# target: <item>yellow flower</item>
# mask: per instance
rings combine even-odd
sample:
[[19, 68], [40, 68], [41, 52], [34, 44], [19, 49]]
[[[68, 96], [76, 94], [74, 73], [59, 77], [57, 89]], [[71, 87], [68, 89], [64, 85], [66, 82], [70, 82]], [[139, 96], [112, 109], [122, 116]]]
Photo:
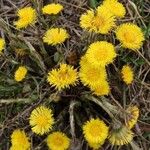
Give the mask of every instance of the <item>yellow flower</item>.
[[124, 65], [121, 71], [123, 81], [127, 84], [131, 84], [134, 78], [134, 74], [132, 68], [130, 66], [126, 65]]
[[3, 48], [4, 50], [5, 44], [5, 40], [1, 38], [0, 39], [0, 55], [1, 55]]
[[34, 9], [31, 7], [26, 7], [24, 8], [23, 8], [19, 10], [18, 10], [17, 14], [19, 18], [19, 20], [14, 22], [14, 24], [16, 27], [16, 28], [20, 29], [21, 28], [25, 28], [30, 25], [34, 25], [36, 21], [37, 18], [35, 9]]
[[129, 116], [127, 118], [127, 122], [126, 123], [129, 129], [132, 129], [137, 122], [139, 115], [139, 110], [137, 106], [132, 106], [128, 108], [127, 111], [129, 114]]
[[26, 55], [26, 50], [21, 48], [17, 48], [15, 49], [14, 49], [17, 56], [22, 56]]
[[116, 0], [104, 0], [103, 5], [102, 6], [107, 8], [105, 9], [107, 9], [116, 17], [123, 18], [125, 16], [126, 12], [125, 7], [124, 8], [123, 4], [120, 3]]
[[101, 67], [97, 68], [93, 67], [88, 61], [87, 62], [86, 55], [82, 57], [80, 61], [80, 68], [79, 75], [80, 79], [83, 84], [84, 85], [93, 86], [101, 84], [102, 80], [105, 80], [107, 76], [106, 72], [105, 67]]
[[126, 48], [128, 48], [135, 51], [139, 49], [142, 45], [144, 40], [144, 36], [142, 31], [141, 28], [140, 28], [136, 25], [132, 23], [125, 23], [121, 25], [117, 28], [116, 33], [116, 35], [117, 39], [121, 42], [123, 47]]
[[80, 20], [80, 26], [84, 29], [89, 30], [91, 32], [99, 33], [103, 34], [107, 34], [112, 28], [113, 27], [115, 26], [115, 19], [113, 15], [109, 12], [109, 10], [103, 7], [98, 7], [96, 11], [95, 13], [95, 11], [91, 9], [92, 10], [87, 10], [87, 12], [81, 15]]
[[34, 133], [42, 135], [48, 132], [52, 129], [52, 125], [54, 124], [54, 120], [53, 116], [52, 111], [51, 109], [47, 108], [44, 106], [40, 106], [38, 107], [32, 111], [29, 119], [31, 120], [29, 122], [32, 128], [32, 130]]
[[60, 132], [54, 132], [48, 136], [47, 139], [47, 144], [49, 148], [49, 149], [54, 150], [67, 150], [69, 148], [70, 144], [70, 140], [64, 133]]
[[53, 14], [55, 15], [58, 14], [61, 10], [62, 12], [63, 6], [60, 4], [51, 3], [53, 4], [49, 4], [43, 7], [42, 10], [43, 14], [48, 14], [50, 15]]
[[61, 28], [52, 28], [48, 30], [45, 34], [43, 38], [43, 41], [49, 45], [55, 45], [63, 43], [65, 40], [69, 38], [69, 35], [65, 29]]
[[107, 137], [108, 135], [108, 128], [106, 124], [101, 120], [97, 118], [98, 119], [94, 119], [92, 118], [83, 125], [83, 132], [84, 136], [88, 143], [93, 144], [98, 144], [102, 145]]
[[108, 138], [111, 144], [114, 145], [123, 145], [128, 144], [132, 141], [133, 137], [133, 132], [125, 126], [123, 126], [118, 129], [112, 129], [112, 131], [110, 133]]
[[101, 80], [101, 84], [92, 86], [90, 88], [92, 92], [93, 90], [93, 94], [97, 95], [98, 96], [108, 95], [110, 91], [110, 88], [108, 82], [105, 80]]
[[21, 129], [18, 129], [14, 130], [11, 136], [11, 141], [12, 145], [10, 149], [11, 150], [29, 150], [30, 148], [30, 144], [29, 140], [24, 131], [20, 130]]
[[89, 46], [89, 47], [87, 51], [86, 56], [87, 60], [94, 66], [97, 68], [100, 67], [104, 67], [104, 66], [109, 64], [113, 62], [114, 59], [117, 55], [115, 51], [115, 47], [112, 44], [105, 41], [98, 41], [93, 43]]
[[78, 76], [77, 70], [73, 68], [74, 67], [66, 64], [60, 64], [60, 68], [58, 69], [54, 69], [48, 73], [47, 81], [53, 86], [54, 86], [59, 90], [63, 90], [61, 89], [67, 88], [71, 85], [76, 85], [76, 83]]
[[27, 68], [24, 66], [20, 66], [16, 71], [14, 77], [17, 82], [18, 82], [22, 81], [25, 77], [27, 73]]

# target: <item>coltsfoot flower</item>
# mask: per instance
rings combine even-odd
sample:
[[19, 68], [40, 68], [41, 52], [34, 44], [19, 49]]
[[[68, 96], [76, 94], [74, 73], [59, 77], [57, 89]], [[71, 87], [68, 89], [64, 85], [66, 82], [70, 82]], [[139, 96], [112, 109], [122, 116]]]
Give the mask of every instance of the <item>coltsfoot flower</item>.
[[29, 150], [30, 148], [30, 144], [29, 139], [26, 135], [24, 131], [19, 129], [15, 129], [17, 130], [14, 130], [11, 136], [11, 142], [12, 146], [11, 146], [10, 150]]
[[76, 83], [78, 79], [78, 75], [77, 70], [73, 68], [74, 67], [66, 64], [60, 64], [60, 68], [58, 69], [54, 69], [48, 73], [47, 80], [49, 83], [50, 84], [60, 91], [61, 90], [67, 88], [69, 88], [70, 85], [76, 85]]
[[87, 86], [86, 85], [90, 87], [91, 86], [97, 86], [101, 84], [101, 82], [107, 78], [106, 70], [105, 67], [102, 67], [96, 68], [89, 63], [86, 58], [86, 55], [82, 57], [80, 61], [80, 68], [79, 75], [80, 79], [83, 84], [83, 85]]
[[127, 118], [126, 123], [129, 129], [132, 129], [137, 122], [137, 121], [139, 117], [139, 108], [136, 106], [130, 106], [127, 110], [128, 114], [129, 112], [129, 116], [127, 116]]
[[121, 25], [117, 28], [116, 33], [116, 35], [117, 39], [121, 42], [122, 46], [122, 47], [130, 49], [135, 51], [139, 49], [142, 45], [144, 40], [144, 35], [141, 29], [142, 28], [140, 28], [136, 25], [132, 23], [125, 23]]
[[131, 142], [133, 138], [133, 132], [125, 126], [120, 126], [122, 127], [115, 129], [111, 129], [113, 130], [109, 133], [109, 137], [108, 138], [111, 144], [114, 145], [125, 145], [131, 143]]
[[16, 71], [14, 77], [17, 82], [18, 82], [22, 81], [25, 77], [27, 73], [27, 68], [24, 66], [20, 66]]
[[101, 67], [103, 67], [113, 62], [113, 61], [117, 55], [115, 51], [115, 49], [114, 45], [105, 41], [98, 41], [93, 43], [89, 46], [89, 47], [86, 53], [86, 57], [87, 59], [91, 64], [92, 65], [96, 67], [96, 68]]
[[25, 28], [30, 25], [34, 25], [36, 23], [37, 17], [35, 9], [34, 9], [31, 7], [24, 7], [26, 8], [19, 9], [17, 13], [17, 14], [19, 18], [18, 20], [14, 22], [14, 25], [17, 27], [15, 28], [22, 29], [20, 28]]
[[40, 106], [38, 107], [32, 111], [29, 119], [29, 122], [32, 128], [32, 131], [37, 134], [42, 135], [49, 132], [51, 130], [54, 123], [54, 120], [52, 110], [44, 106]]
[[124, 65], [121, 71], [123, 81], [127, 84], [131, 84], [134, 78], [134, 74], [132, 68], [128, 65]]
[[110, 91], [110, 87], [108, 81], [106, 80], [101, 80], [101, 84], [92, 86], [90, 86], [91, 91], [93, 91], [93, 95], [94, 94], [98, 96], [108, 95]]
[[53, 45], [62, 44], [64, 41], [65, 43], [65, 40], [69, 38], [69, 35], [65, 29], [61, 28], [52, 28], [50, 29], [44, 34], [43, 41], [49, 45]]
[[55, 15], [62, 11], [63, 10], [63, 6], [62, 5], [57, 3], [58, 4], [52, 3], [50, 4], [49, 4], [43, 7], [42, 10], [43, 14], [54, 15]]
[[118, 0], [104, 0], [102, 6], [109, 10], [115, 17], [119, 18], [123, 18], [125, 16], [126, 12], [126, 10], [122, 3], [118, 2]]
[[88, 31], [97, 33], [106, 34], [115, 26], [115, 19], [114, 17], [107, 8], [103, 7], [102, 8], [101, 6], [96, 9], [96, 13], [95, 11], [91, 9], [92, 10], [87, 10], [87, 12], [81, 15], [80, 20], [80, 26], [84, 29], [88, 30]]
[[0, 38], [0, 55], [1, 55], [3, 48], [4, 50], [5, 44], [5, 40], [2, 38]]
[[106, 138], [107, 138], [108, 134], [108, 129], [109, 129], [105, 123], [101, 120], [97, 118], [98, 119], [94, 119], [92, 118], [83, 125], [83, 130], [84, 138], [85, 138], [91, 147], [93, 145], [95, 147], [100, 146], [104, 143]]
[[50, 150], [67, 150], [69, 148], [70, 144], [70, 140], [64, 133], [57, 131], [58, 132], [54, 132], [49, 135], [48, 134], [47, 140], [47, 144]]

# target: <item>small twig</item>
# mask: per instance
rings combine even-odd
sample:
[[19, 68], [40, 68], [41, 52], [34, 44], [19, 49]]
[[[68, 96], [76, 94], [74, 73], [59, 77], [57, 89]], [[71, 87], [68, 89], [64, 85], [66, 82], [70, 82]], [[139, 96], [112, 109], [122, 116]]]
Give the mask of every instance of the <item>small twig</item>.
[[144, 59], [146, 63], [150, 66], [150, 62], [146, 59], [140, 51], [138, 51], [138, 54]]
[[35, 57], [38, 62], [37, 63], [45, 74], [46, 68], [41, 56], [39, 55], [30, 42], [28, 42], [23, 36], [22, 39], [23, 39], [25, 43], [28, 47], [30, 50], [32, 56]]
[[11, 103], [18, 103], [22, 102], [23, 103], [28, 103], [32, 102], [32, 100], [28, 98], [20, 98], [16, 99], [0, 99], [0, 103], [10, 104]]
[[74, 116], [74, 106], [78, 103], [76, 101], [72, 100], [70, 103], [69, 111], [70, 117], [70, 121], [71, 133], [73, 141], [74, 141], [76, 137], [75, 133], [75, 129]]
[[113, 120], [115, 118], [112, 112], [106, 107], [104, 105], [101, 100], [99, 100], [96, 98], [92, 96], [87, 96], [86, 98], [94, 102], [104, 109]]

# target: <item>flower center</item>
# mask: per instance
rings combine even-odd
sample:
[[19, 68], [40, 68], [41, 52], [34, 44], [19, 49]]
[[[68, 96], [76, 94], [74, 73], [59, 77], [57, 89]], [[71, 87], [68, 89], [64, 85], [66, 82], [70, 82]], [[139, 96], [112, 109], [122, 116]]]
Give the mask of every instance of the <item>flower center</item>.
[[103, 61], [107, 59], [108, 54], [107, 50], [104, 49], [102, 50], [99, 49], [97, 53], [95, 53], [95, 59], [98, 61]]
[[63, 143], [63, 139], [62, 138], [57, 136], [54, 140], [55, 145], [58, 146], [62, 145]]
[[60, 80], [65, 80], [69, 77], [68, 72], [66, 69], [65, 71], [61, 71], [59, 75]]
[[97, 28], [99, 28], [103, 26], [105, 21], [104, 22], [104, 18], [100, 16], [96, 16], [93, 18], [92, 25], [95, 26]]
[[125, 32], [124, 35], [125, 41], [129, 43], [130, 43], [134, 42], [136, 37], [133, 37], [135, 36], [131, 33], [133, 32], [129, 33], [131, 32]]
[[90, 134], [94, 137], [98, 137], [100, 135], [101, 131], [100, 127], [98, 125], [94, 125], [90, 131]]
[[39, 116], [37, 120], [37, 123], [41, 126], [45, 126], [48, 122], [48, 120], [46, 116]]
[[98, 69], [92, 68], [91, 67], [88, 73], [88, 77], [90, 80], [91, 82], [91, 80], [95, 81], [95, 79], [99, 79], [100, 75], [98, 71], [96, 70]]

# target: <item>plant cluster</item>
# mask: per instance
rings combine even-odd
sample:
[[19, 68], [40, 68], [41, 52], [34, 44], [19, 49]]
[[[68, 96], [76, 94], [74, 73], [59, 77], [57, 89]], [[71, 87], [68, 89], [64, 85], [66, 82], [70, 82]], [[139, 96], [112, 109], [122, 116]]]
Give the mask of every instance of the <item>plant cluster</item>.
[[[17, 63], [17, 68], [14, 72], [13, 79], [17, 84], [21, 85], [32, 76], [32, 73], [39, 75], [42, 79], [43, 84], [45, 84], [50, 92], [50, 96], [42, 98], [48, 100], [41, 103], [33, 109], [27, 118], [31, 131], [29, 132], [41, 137], [46, 135], [46, 142], [49, 149], [54, 150], [67, 150], [72, 144], [75, 139], [75, 130], [79, 130], [77, 134], [83, 136], [89, 147], [93, 149], [100, 149], [107, 142], [114, 146], [120, 146], [130, 144], [132, 144], [134, 136], [133, 129], [138, 120], [139, 114], [139, 108], [135, 105], [130, 105], [125, 108], [117, 101], [112, 102], [110, 97], [112, 94], [111, 90], [113, 89], [110, 76], [112, 70], [110, 69], [122, 58], [121, 53], [125, 53], [129, 52], [134, 53], [139, 53], [139, 50], [142, 46], [145, 39], [142, 29], [134, 23], [128, 21], [123, 24], [120, 20], [126, 16], [126, 8], [117, 0], [105, 0], [95, 8], [91, 8], [84, 11], [79, 18], [79, 23], [80, 29], [84, 32], [84, 36], [80, 40], [89, 41], [81, 46], [82, 51], [79, 55], [77, 63], [71, 64], [65, 56], [64, 50], [69, 42], [71, 35], [67, 29], [56, 24], [55, 23], [60, 14], [63, 14], [64, 6], [59, 3], [51, 3], [44, 6], [38, 10], [36, 1], [33, 1], [33, 6], [27, 6], [23, 8], [19, 8], [16, 14], [19, 18], [14, 21], [12, 25], [16, 32], [10, 34], [10, 29], [4, 28], [5, 34], [9, 37], [5, 40], [4, 38], [0, 38], [0, 57], [5, 56], [5, 50], [10, 46], [18, 58], [21, 58], [21, 62]], [[71, 92], [70, 101], [66, 103], [70, 104], [70, 118], [71, 134], [57, 128], [58, 123], [60, 123], [55, 116], [57, 110], [51, 107], [52, 103], [59, 105], [62, 103], [64, 98], [61, 97], [64, 93], [69, 95]], [[13, 131], [11, 137], [11, 145], [10, 150], [29, 150], [33, 144], [25, 131], [19, 128]], [[135, 77], [135, 73], [133, 67], [134, 64], [123, 63], [117, 69], [117, 73], [119, 77], [117, 80], [122, 83], [124, 87], [128, 87], [133, 84]], [[40, 47], [36, 48], [27, 40], [24, 37], [23, 31], [29, 28], [36, 29], [36, 26], [42, 26], [43, 30], [42, 35], [39, 39]], [[90, 115], [85, 119], [74, 116], [74, 110], [71, 111], [71, 108], [78, 107], [78, 103], [82, 105], [83, 111]], [[29, 66], [23, 59], [26, 55], [30, 55], [36, 63], [36, 67]], [[99, 110], [99, 105], [105, 113], [103, 114], [98, 114]], [[40, 73], [37, 73], [33, 70], [37, 67]], [[13, 47], [13, 39], [18, 44]], [[113, 36], [116, 41], [109, 40]], [[79, 129], [76, 129], [75, 124], [78, 124]], [[48, 65], [48, 69], [44, 66]], [[11, 39], [11, 42], [7, 42]]]

